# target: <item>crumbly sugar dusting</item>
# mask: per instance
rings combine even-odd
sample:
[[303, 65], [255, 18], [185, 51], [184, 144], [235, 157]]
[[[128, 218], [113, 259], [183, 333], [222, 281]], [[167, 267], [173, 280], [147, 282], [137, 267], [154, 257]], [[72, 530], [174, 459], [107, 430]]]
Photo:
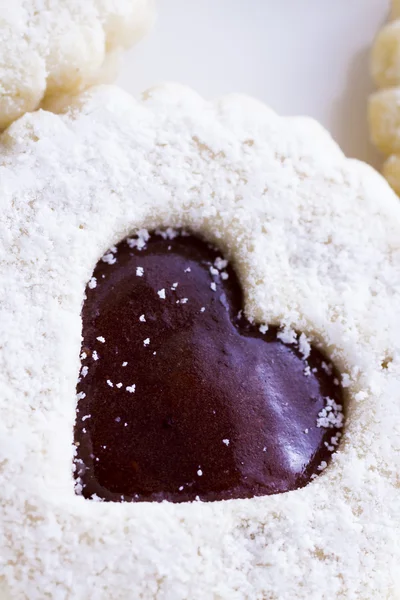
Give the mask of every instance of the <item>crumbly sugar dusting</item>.
[[[313, 121], [303, 118], [282, 119], [258, 102], [242, 96], [228, 96], [209, 104], [185, 87], [172, 85], [150, 90], [139, 103], [115, 87], [99, 87], [77, 98], [72, 108], [59, 116], [42, 111], [18, 120], [1, 138], [1, 205], [0, 338], [1, 342], [0, 459], [0, 597], [40, 600], [45, 597], [110, 599], [151, 598], [167, 599], [242, 598], [312, 599], [396, 597], [400, 588], [398, 539], [400, 534], [399, 437], [400, 409], [399, 313], [400, 265], [400, 205], [382, 178], [366, 165], [345, 158], [329, 136]], [[348, 396], [344, 437], [328, 439], [337, 450], [331, 463], [305, 488], [282, 495], [214, 503], [142, 504], [92, 502], [75, 493], [73, 475], [73, 428], [76, 412], [76, 381], [80, 375], [81, 311], [86, 285], [91, 279], [94, 267], [108, 249], [128, 235], [137, 248], [146, 243], [146, 231], [183, 228], [208, 238], [234, 266], [244, 289], [246, 316], [259, 326], [280, 324], [286, 343], [299, 343], [306, 371], [308, 343], [318, 344], [338, 368]], [[107, 341], [100, 330], [95, 350], [98, 361]], [[323, 427], [335, 413], [327, 398]], [[123, 381], [110, 375], [114, 388]], [[295, 331], [304, 333], [302, 340], [292, 338]]]
[[121, 50], [132, 45], [145, 34], [152, 24], [154, 9], [153, 0], [84, 0], [80, 2], [75, 0], [18, 0], [11, 2], [0, 2], [0, 33], [2, 44], [0, 60], [0, 131], [27, 111], [36, 110], [41, 103], [62, 97], [75, 94], [95, 83], [112, 81], [117, 74]]

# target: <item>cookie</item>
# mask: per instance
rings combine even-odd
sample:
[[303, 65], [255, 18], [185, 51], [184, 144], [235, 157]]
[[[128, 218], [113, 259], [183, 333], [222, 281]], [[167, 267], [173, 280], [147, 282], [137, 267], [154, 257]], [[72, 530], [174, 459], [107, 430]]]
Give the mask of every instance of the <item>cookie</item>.
[[[45, 597], [114, 599], [147, 598], [293, 598], [393, 598], [399, 593], [399, 388], [400, 210], [398, 199], [381, 176], [363, 163], [347, 159], [321, 126], [306, 118], [281, 118], [263, 104], [236, 94], [209, 103], [184, 86], [167, 85], [147, 91], [139, 103], [116, 87], [98, 87], [75, 98], [70, 106], [58, 106], [59, 114], [42, 111], [18, 119], [1, 137], [0, 296], [1, 315], [0, 486], [0, 584], [3, 595], [34, 600]], [[269, 406], [256, 395], [266, 389]]]
[[375, 146], [388, 157], [383, 168], [383, 174], [397, 193], [400, 193], [400, 172], [397, 167], [400, 142], [399, 126], [400, 116], [400, 3], [393, 0], [392, 7], [392, 21], [382, 28], [374, 43], [371, 59], [371, 70], [372, 76], [379, 90], [370, 96], [369, 103], [369, 123], [371, 139]]
[[0, 61], [0, 131], [27, 111], [35, 110], [43, 100], [53, 95], [75, 93], [93, 83], [108, 80], [114, 77], [119, 50], [128, 47], [144, 34], [151, 24], [153, 16], [153, 5], [151, 0], [86, 0], [82, 2], [56, 0], [49, 2], [19, 0], [11, 6], [6, 2], [0, 6], [0, 26], [2, 45]]
[[393, 19], [397, 19], [400, 18], [400, 1], [398, 0], [392, 0], [392, 17]]

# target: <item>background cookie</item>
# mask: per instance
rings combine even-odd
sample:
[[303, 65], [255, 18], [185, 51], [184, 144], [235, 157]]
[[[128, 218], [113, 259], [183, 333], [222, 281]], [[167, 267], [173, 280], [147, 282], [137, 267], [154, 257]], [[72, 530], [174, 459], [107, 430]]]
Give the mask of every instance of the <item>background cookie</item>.
[[392, 18], [395, 19], [400, 18], [400, 1], [398, 0], [392, 0]]
[[[398, 424], [400, 420], [399, 263], [400, 203], [385, 181], [368, 166], [345, 158], [330, 137], [317, 123], [305, 118], [282, 119], [259, 102], [237, 94], [209, 103], [185, 87], [169, 85], [148, 91], [139, 103], [115, 87], [101, 87], [81, 95], [60, 116], [42, 111], [26, 115], [10, 127], [1, 137], [0, 284], [0, 562], [0, 583], [13, 597], [41, 600], [45, 596], [76, 600], [150, 598], [182, 600], [266, 598], [317, 600], [397, 597], [399, 589], [400, 521]], [[191, 230], [217, 245], [236, 270], [244, 291], [246, 316], [255, 322], [279, 325], [290, 340], [297, 330], [320, 347], [339, 369], [346, 392], [346, 425], [343, 440], [329, 467], [307, 487], [286, 494], [223, 502], [171, 504], [93, 502], [75, 494], [72, 470], [77, 377], [80, 371], [81, 311], [86, 286], [95, 265], [108, 248], [135, 231], [169, 226]]]
[[19, 0], [11, 3], [6, 0], [0, 0], [0, 25], [1, 43], [0, 66], [0, 129], [4, 128], [23, 113], [37, 108], [44, 98], [56, 94], [73, 93], [95, 82], [107, 80], [114, 76], [118, 51], [131, 45], [145, 33], [153, 19], [153, 0], [49, 0], [45, 2], [37, 0]]
[[383, 173], [396, 192], [400, 194], [400, 182], [399, 157], [397, 156], [400, 152], [400, 4], [397, 0], [393, 0], [392, 7], [392, 21], [381, 30], [376, 39], [372, 50], [371, 63], [371, 70], [374, 81], [380, 90], [372, 95], [369, 100], [369, 122], [371, 138], [373, 142], [379, 150], [389, 157], [383, 167]]

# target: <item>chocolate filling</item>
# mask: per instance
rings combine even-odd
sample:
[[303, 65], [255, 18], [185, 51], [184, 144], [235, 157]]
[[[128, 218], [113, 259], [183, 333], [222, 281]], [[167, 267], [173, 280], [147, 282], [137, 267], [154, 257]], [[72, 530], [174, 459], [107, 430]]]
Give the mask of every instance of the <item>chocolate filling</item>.
[[87, 297], [82, 312], [83, 326], [82, 369], [77, 389], [78, 403], [75, 431], [76, 456], [75, 461], [76, 490], [87, 498], [97, 497], [109, 501], [210, 501], [275, 494], [303, 487], [323, 470], [338, 444], [343, 420], [343, 399], [337, 373], [318, 349], [312, 348], [307, 359], [300, 351], [299, 344], [283, 344], [276, 327], [263, 328], [249, 323], [242, 313], [243, 294], [235, 272], [221, 257], [220, 252], [194, 236], [180, 235], [175, 236], [151, 235], [142, 248], [140, 239], [126, 239], [99, 261], [86, 291]]

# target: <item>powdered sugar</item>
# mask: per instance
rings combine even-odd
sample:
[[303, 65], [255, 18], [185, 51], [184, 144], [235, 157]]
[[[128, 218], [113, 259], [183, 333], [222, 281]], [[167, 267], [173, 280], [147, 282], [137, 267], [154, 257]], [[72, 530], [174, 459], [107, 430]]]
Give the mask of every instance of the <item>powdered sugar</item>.
[[340, 428], [343, 426], [344, 416], [342, 410], [342, 406], [338, 405], [332, 398], [326, 397], [326, 405], [324, 409], [319, 413], [317, 423], [317, 427], [332, 428]]
[[214, 264], [216, 268], [218, 271], [226, 269], [227, 265], [228, 267], [228, 262], [227, 260], [222, 258], [223, 257], [217, 257], [214, 262]]
[[299, 349], [305, 360], [309, 357], [311, 349], [310, 344], [307, 338], [304, 333], [302, 333], [299, 338]]
[[[208, 104], [187, 88], [168, 86], [150, 91], [142, 105], [116, 88], [99, 88], [76, 100], [74, 111], [60, 117], [42, 111], [25, 117], [2, 137], [0, 236], [2, 267], [0, 271], [0, 413], [0, 555], [0, 590], [10, 597], [41, 600], [45, 597], [113, 599], [148, 598], [260, 598], [328, 599], [333, 598], [384, 598], [397, 593], [399, 517], [400, 329], [400, 205], [380, 176], [357, 162], [345, 160], [328, 135], [309, 119], [282, 119], [257, 102], [237, 95]], [[116, 504], [90, 501], [76, 495], [72, 472], [76, 382], [80, 368], [81, 310], [85, 287], [105, 250], [128, 235], [167, 226], [187, 228], [218, 245], [237, 271], [244, 293], [246, 316], [258, 324], [281, 324], [285, 341], [298, 344], [297, 331], [321, 347], [340, 372], [347, 392], [346, 425], [343, 439], [329, 442], [338, 450], [330, 464], [304, 489], [276, 496], [222, 502]], [[136, 396], [114, 386], [113, 394], [126, 394], [126, 401], [134, 404]], [[110, 340], [98, 340], [99, 357], [109, 349]], [[389, 369], [381, 369], [382, 357], [394, 357]], [[109, 381], [133, 383], [113, 372]], [[235, 450], [218, 441], [221, 454]], [[144, 233], [132, 243], [143, 248]]]
[[0, 6], [0, 33], [2, 45], [0, 64], [0, 130], [27, 111], [35, 110], [46, 96], [56, 96], [60, 94], [73, 94], [96, 82], [112, 80], [116, 75], [121, 49], [130, 46], [147, 31], [153, 19], [153, 3], [149, 0], [85, 0], [78, 2], [71, 0], [54, 0], [45, 3], [41, 0], [19, 0], [15, 2], [3, 2]]
[[[134, 248], [136, 248], [140, 250], [144, 248], [149, 238], [149, 233], [147, 229], [143, 228], [139, 229], [135, 237], [129, 238], [127, 238], [127, 242], [129, 246], [133, 249]], [[143, 274], [143, 271], [140, 273]]]
[[106, 263], [110, 265], [111, 265], [115, 264], [117, 260], [113, 253], [111, 251], [103, 256], [101, 260]]

